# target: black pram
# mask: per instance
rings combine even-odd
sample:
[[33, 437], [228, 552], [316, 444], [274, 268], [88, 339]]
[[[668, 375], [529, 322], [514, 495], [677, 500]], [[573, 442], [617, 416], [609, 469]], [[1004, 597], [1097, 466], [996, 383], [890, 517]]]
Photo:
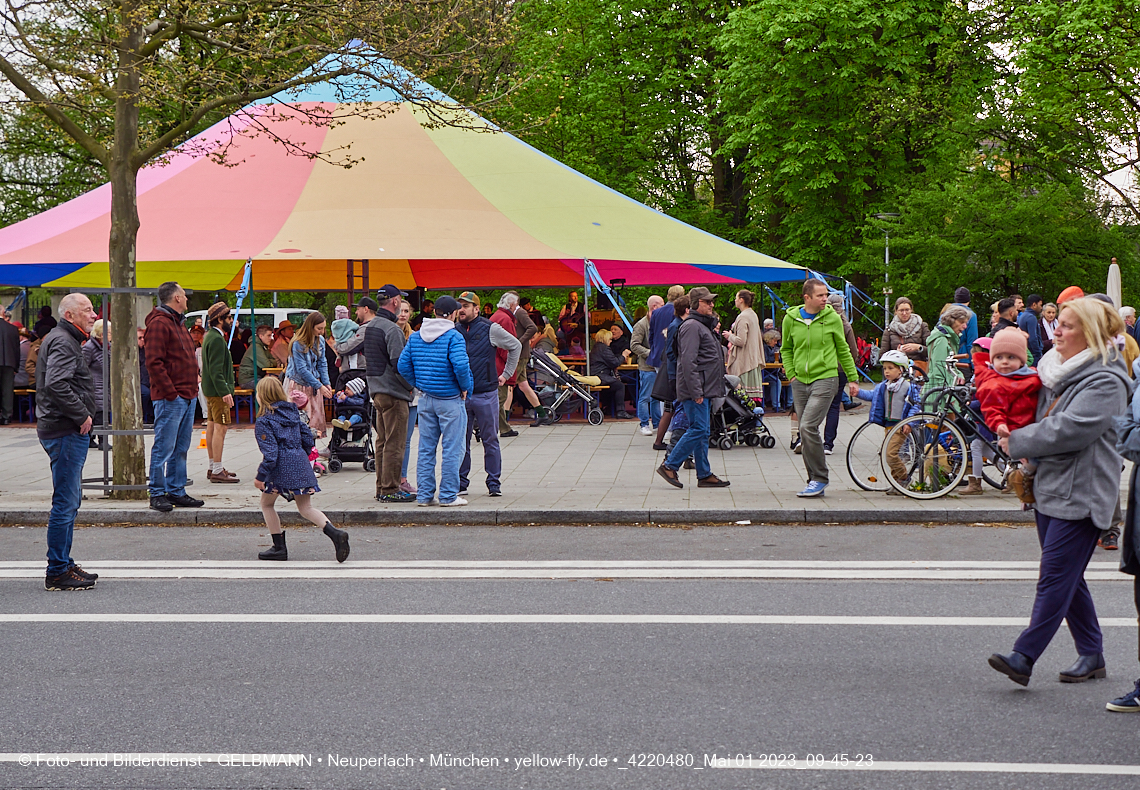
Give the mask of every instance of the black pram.
[[365, 472], [375, 472], [375, 462], [372, 438], [372, 426], [374, 422], [374, 408], [367, 390], [364, 371], [355, 371], [359, 375], [353, 376], [351, 371], [340, 376], [341, 389], [334, 395], [334, 418], [329, 444], [328, 470], [333, 473], [341, 471], [344, 462], [361, 462]]
[[712, 412], [710, 422], [710, 446], [728, 450], [741, 443], [754, 447], [758, 446], [769, 449], [775, 446], [775, 441], [763, 421], [763, 405], [755, 401], [745, 392], [738, 377], [725, 374], [725, 397], [712, 399], [711, 406]]
[[590, 387], [601, 383], [597, 377], [586, 377], [573, 373], [556, 357], [536, 348], [531, 352], [531, 364], [536, 373], [540, 373], [542, 378], [551, 383], [537, 393], [543, 406], [549, 409], [555, 421], [585, 405], [587, 409], [587, 421], [594, 426], [602, 424], [604, 417], [597, 397], [590, 391]]

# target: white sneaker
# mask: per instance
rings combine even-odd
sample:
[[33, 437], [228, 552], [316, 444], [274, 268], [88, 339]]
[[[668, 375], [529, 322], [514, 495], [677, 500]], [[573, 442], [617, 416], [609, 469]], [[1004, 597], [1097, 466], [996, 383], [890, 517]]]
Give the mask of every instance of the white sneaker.
[[639, 428], [640, 434], [644, 436], [651, 436], [656, 434], [656, 431], [650, 426], [644, 425]]
[[469, 502], [465, 499], [457, 497], [456, 499], [450, 502], [440, 502], [440, 507], [453, 507], [466, 506]]

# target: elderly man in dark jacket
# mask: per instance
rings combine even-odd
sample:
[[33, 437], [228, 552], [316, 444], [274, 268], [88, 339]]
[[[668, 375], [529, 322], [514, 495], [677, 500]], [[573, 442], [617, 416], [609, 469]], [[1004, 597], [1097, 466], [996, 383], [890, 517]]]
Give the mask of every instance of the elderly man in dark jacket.
[[410, 403], [413, 397], [412, 388], [399, 373], [397, 364], [405, 344], [404, 332], [396, 323], [402, 297], [408, 295], [389, 283], [378, 290], [376, 301], [363, 297], [358, 304], [363, 305], [366, 299], [376, 314], [364, 327], [364, 338], [361, 346], [366, 360], [368, 389], [376, 409], [377, 440], [375, 446], [376, 470], [376, 500], [389, 503], [409, 503], [415, 501], [415, 496], [400, 489], [400, 481], [407, 436]]
[[175, 282], [166, 282], [158, 287], [159, 305], [145, 318], [146, 330], [144, 337], [146, 361], [155, 416], [149, 484], [150, 507], [160, 512], [169, 512], [175, 507], [202, 507], [203, 501], [189, 496], [185, 491], [187, 455], [193, 433], [194, 407], [198, 392], [198, 366], [193, 342], [183, 323], [187, 304], [186, 292]]
[[698, 286], [690, 291], [689, 298], [694, 310], [677, 330], [675, 339], [677, 363], [676, 393], [690, 425], [657, 471], [670, 484], [679, 488], [683, 487], [677, 472], [684, 460], [690, 456], [694, 458], [699, 487], [728, 487], [729, 481], [720, 479], [712, 473], [707, 454], [710, 432], [710, 399], [725, 397], [725, 365], [721, 346], [714, 332], [717, 319], [714, 310], [715, 295], [706, 288]]
[[14, 382], [16, 369], [21, 366], [20, 341], [19, 333], [15, 326], [10, 322], [11, 316], [0, 310], [0, 425], [6, 425], [11, 423], [14, 407]]
[[47, 533], [47, 564], [45, 589], [51, 591], [71, 591], [91, 589], [95, 586], [97, 575], [84, 572], [70, 557], [75, 519], [82, 500], [82, 471], [89, 447], [88, 435], [92, 427], [95, 408], [92, 377], [81, 349], [96, 317], [89, 299], [84, 294], [72, 293], [64, 297], [60, 305], [63, 320], [45, 338], [40, 350], [36, 384], [37, 435], [51, 462], [53, 493]]

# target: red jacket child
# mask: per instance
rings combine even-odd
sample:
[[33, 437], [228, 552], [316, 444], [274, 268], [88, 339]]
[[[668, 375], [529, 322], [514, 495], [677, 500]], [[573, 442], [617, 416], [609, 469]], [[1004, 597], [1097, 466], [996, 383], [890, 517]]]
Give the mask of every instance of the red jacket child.
[[[974, 381], [986, 425], [997, 434], [1002, 435], [1034, 423], [1041, 381], [1036, 371], [1026, 366], [1027, 348], [1025, 333], [1016, 328], [1007, 328], [997, 333], [993, 339], [989, 353], [980, 352], [973, 355], [975, 373]], [[1006, 373], [999, 373], [990, 362], [991, 356], [996, 357], [1003, 354], [1010, 354], [1017, 357], [1021, 363], [1020, 367]]]

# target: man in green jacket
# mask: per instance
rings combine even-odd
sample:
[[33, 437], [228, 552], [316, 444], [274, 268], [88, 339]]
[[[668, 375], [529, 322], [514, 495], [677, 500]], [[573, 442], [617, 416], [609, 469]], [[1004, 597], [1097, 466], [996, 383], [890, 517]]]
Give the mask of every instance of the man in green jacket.
[[231, 411], [234, 403], [234, 374], [232, 358], [229, 348], [229, 333], [234, 322], [230, 310], [224, 302], [217, 302], [207, 310], [208, 329], [202, 341], [202, 390], [207, 402], [207, 415], [206, 438], [210, 464], [207, 478], [210, 483], [238, 483], [240, 479], [223, 468], [222, 459], [225, 436], [231, 420]]
[[851, 351], [846, 341], [841, 317], [827, 302], [828, 288], [820, 279], [808, 278], [803, 285], [804, 306], [790, 308], [783, 319], [781, 355], [786, 375], [792, 386], [795, 408], [799, 416], [799, 433], [804, 462], [808, 475], [808, 485], [796, 496], [803, 497], [821, 497], [830, 482], [820, 427], [839, 388], [838, 372], [841, 366], [847, 377], [850, 394], [854, 397], [858, 394], [857, 372]]

